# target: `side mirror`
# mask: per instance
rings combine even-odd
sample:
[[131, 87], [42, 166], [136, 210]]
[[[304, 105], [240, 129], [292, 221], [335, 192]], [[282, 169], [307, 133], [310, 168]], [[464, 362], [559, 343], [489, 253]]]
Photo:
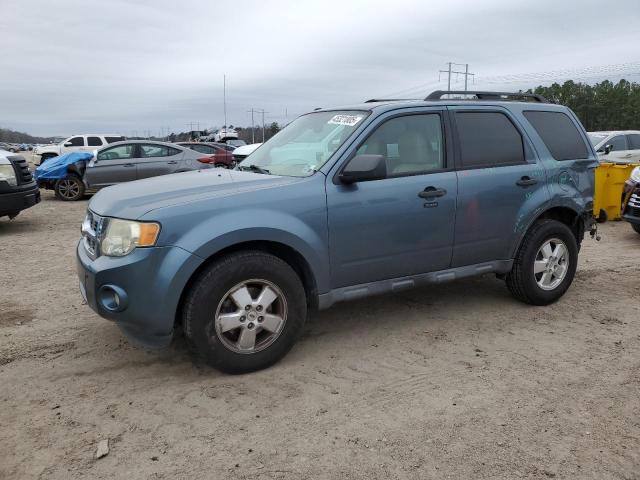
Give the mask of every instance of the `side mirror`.
[[608, 144], [604, 146], [604, 154], [607, 155], [613, 150], [613, 145], [609, 144]]
[[70, 147], [74, 145], [70, 142], [65, 142], [63, 145], [66, 147]]
[[383, 155], [367, 154], [357, 155], [349, 161], [339, 176], [341, 182], [347, 184], [363, 181], [377, 180], [386, 178], [387, 174], [385, 158]]

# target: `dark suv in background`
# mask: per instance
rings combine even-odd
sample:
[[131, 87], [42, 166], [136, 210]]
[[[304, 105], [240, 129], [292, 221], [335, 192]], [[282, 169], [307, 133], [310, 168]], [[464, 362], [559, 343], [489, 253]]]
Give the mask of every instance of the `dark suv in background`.
[[130, 337], [147, 346], [162, 347], [171, 341], [176, 324], [181, 323], [189, 345], [212, 365], [229, 372], [244, 372], [266, 367], [285, 355], [301, 332], [309, 309], [325, 309], [339, 302], [487, 273], [501, 277], [514, 297], [531, 305], [546, 305], [559, 299], [572, 283], [584, 234], [593, 224], [594, 170], [599, 160], [578, 118], [566, 107], [551, 104], [538, 95], [473, 92], [474, 100], [446, 98], [470, 92], [438, 92], [420, 101], [373, 100], [348, 107], [318, 110], [299, 117], [243, 161], [236, 170], [214, 169], [121, 184], [99, 192], [90, 202], [77, 251], [80, 290], [93, 310], [116, 323]]
[[40, 192], [33, 177], [26, 160], [22, 156], [8, 151], [0, 150], [0, 217], [7, 216], [11, 219], [15, 218], [20, 212], [40, 202]]

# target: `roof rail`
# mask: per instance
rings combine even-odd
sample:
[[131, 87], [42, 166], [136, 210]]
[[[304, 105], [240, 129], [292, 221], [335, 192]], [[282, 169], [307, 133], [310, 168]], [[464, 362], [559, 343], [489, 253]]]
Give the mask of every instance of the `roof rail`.
[[441, 100], [441, 97], [445, 95], [475, 95], [478, 100], [512, 100], [526, 99], [542, 103], [550, 103], [543, 95], [520, 92], [499, 92], [477, 91], [459, 91], [437, 90], [429, 94], [425, 99], [425, 101]]
[[400, 101], [418, 100], [416, 99], [402, 99], [396, 98], [394, 99], [370, 99], [365, 101], [364, 103], [387, 102]]

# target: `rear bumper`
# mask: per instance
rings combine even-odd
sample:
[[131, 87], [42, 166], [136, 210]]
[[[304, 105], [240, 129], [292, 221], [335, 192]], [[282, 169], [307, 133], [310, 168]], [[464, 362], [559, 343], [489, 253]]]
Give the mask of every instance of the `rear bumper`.
[[93, 260], [89, 256], [81, 240], [77, 247], [77, 272], [80, 284], [80, 291], [89, 306], [102, 317], [115, 322], [125, 336], [134, 342], [148, 348], [161, 348], [167, 346], [172, 340], [176, 316], [182, 292], [193, 271], [199, 266], [201, 259], [178, 247], [138, 248], [125, 257], [109, 257], [103, 256]]
[[15, 191], [4, 193], [0, 193], [0, 217], [8, 215], [13, 215], [18, 213], [39, 203], [41, 199], [40, 192], [37, 185], [34, 183], [25, 187], [18, 187], [21, 189]]

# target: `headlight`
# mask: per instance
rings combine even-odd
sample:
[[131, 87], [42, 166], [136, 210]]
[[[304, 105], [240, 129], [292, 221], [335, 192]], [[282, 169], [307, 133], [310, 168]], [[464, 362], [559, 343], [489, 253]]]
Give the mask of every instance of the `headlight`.
[[146, 223], [117, 219], [109, 219], [106, 230], [101, 242], [101, 253], [108, 256], [124, 256], [130, 253], [137, 247], [147, 247], [154, 246], [160, 230], [160, 225], [156, 223]]
[[637, 183], [640, 183], [640, 167], [637, 167], [633, 169], [631, 175], [630, 174], [630, 179]]
[[15, 172], [12, 165], [0, 165], [0, 181], [6, 182], [11, 186], [17, 186], [17, 181], [16, 177]]

